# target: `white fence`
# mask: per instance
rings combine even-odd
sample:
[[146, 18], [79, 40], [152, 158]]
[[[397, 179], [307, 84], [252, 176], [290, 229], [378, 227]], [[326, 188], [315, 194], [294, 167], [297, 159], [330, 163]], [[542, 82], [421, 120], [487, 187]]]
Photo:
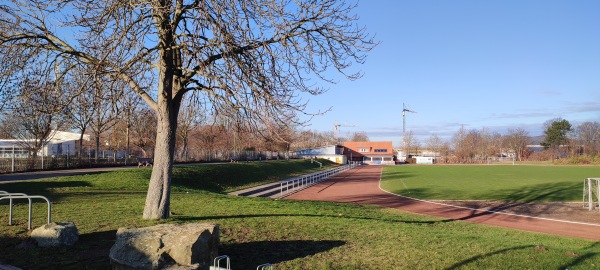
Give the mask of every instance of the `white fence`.
[[299, 191], [307, 188], [321, 182], [331, 177], [341, 173], [357, 166], [354, 162], [353, 164], [340, 166], [335, 168], [314, 173], [306, 175], [295, 177], [288, 180], [282, 181], [280, 184], [280, 192], [278, 197], [284, 197]]

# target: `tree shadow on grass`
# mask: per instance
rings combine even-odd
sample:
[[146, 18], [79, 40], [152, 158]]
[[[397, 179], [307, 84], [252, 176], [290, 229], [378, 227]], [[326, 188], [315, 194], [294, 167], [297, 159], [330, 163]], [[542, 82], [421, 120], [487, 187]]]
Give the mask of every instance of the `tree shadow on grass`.
[[528, 245], [524, 246], [520, 246], [503, 249], [492, 252], [485, 254], [474, 256], [465, 260], [458, 262], [451, 266], [445, 269], [451, 270], [449, 269], [459, 269], [466, 266], [470, 264], [486, 258], [489, 257], [502, 254], [510, 251], [517, 250], [522, 250], [530, 248], [534, 248], [534, 246], [532, 245]]
[[[490, 193], [484, 197], [496, 198], [496, 200], [504, 202], [482, 211], [478, 210], [474, 210], [468, 215], [458, 220], [468, 220], [473, 218], [492, 214], [496, 212], [501, 212], [517, 208], [521, 209], [519, 214], [526, 215], [537, 216], [542, 214], [551, 213], [554, 209], [551, 204], [540, 205], [534, 208], [522, 207], [537, 202], [563, 202], [572, 201], [574, 190], [580, 189], [580, 185], [575, 183], [563, 182], [534, 185], [512, 189], [506, 189]], [[464, 206], [469, 207], [469, 205]]]
[[219, 247], [219, 254], [228, 255], [231, 259], [232, 265], [237, 269], [255, 269], [258, 265], [266, 263], [274, 264], [314, 255], [323, 252], [345, 245], [346, 241], [323, 240], [319, 241], [303, 240], [291, 240], [289, 241], [262, 241], [243, 243], [224, 244]]
[[[446, 268], [447, 270], [456, 269], [468, 268], [469, 265], [492, 256], [501, 255], [508, 252], [517, 250], [521, 250], [534, 249], [538, 252], [547, 252], [546, 248], [542, 246], [525, 245], [523, 246], [518, 246], [499, 250], [488, 253], [475, 256], [456, 263]], [[582, 254], [577, 254], [570, 252], [565, 253], [566, 256], [574, 257], [575, 259], [568, 263], [556, 269], [568, 269], [572, 267], [579, 267], [588, 268], [594, 265], [586, 264], [589, 260], [598, 256], [600, 254], [597, 252], [593, 252]], [[600, 242], [595, 242], [587, 249], [592, 249], [600, 246]]]
[[450, 222], [455, 221], [450, 219], [446, 220], [423, 221], [417, 220], [391, 219], [382, 219], [378, 218], [362, 217], [339, 215], [327, 215], [305, 214], [248, 214], [246, 215], [239, 215], [217, 216], [194, 216], [176, 215], [169, 217], [174, 221], [178, 223], [185, 223], [210, 220], [229, 219], [263, 218], [280, 217], [305, 217], [328, 218], [359, 220], [368, 220], [383, 221], [393, 223], [418, 224], [434, 224], [442, 222]]
[[581, 189], [582, 187], [580, 183], [566, 182], [557, 182], [553, 183], [547, 183], [514, 188], [510, 189], [496, 190], [485, 195], [485, 197], [496, 198], [494, 199], [511, 202], [537, 202], [541, 201], [552, 202], [560, 202], [577, 200], [581, 199]]
[[110, 269], [109, 252], [116, 239], [116, 231], [112, 230], [79, 235], [79, 240], [75, 245], [68, 247], [46, 248], [38, 247], [34, 240], [29, 239], [26, 235], [16, 236], [0, 236], [0, 262], [18, 267], [24, 269]]
[[46, 181], [42, 182], [32, 181], [23, 182], [5, 183], [0, 186], [0, 190], [6, 191], [12, 193], [24, 193], [30, 195], [39, 195], [48, 197], [52, 201], [57, 200], [66, 195], [65, 194], [54, 192], [53, 193], [52, 189], [87, 187], [91, 186], [89, 182], [83, 181]]
[[[579, 266], [584, 267], [583, 263], [593, 258], [599, 258], [600, 254], [599, 252], [589, 252], [591, 253], [581, 254], [572, 254], [570, 255], [574, 257], [574, 260], [569, 263], [562, 266], [558, 269], [569, 269], [573, 267]], [[588, 249], [594, 249], [598, 250], [600, 246], [600, 242], [593, 242]]]

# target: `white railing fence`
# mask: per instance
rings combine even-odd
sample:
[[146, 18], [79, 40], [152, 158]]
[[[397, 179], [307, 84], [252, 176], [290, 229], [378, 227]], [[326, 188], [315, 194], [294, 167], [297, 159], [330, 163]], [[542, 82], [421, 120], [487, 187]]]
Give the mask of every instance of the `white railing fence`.
[[355, 163], [350, 164], [341, 166], [326, 170], [314, 173], [296, 177], [280, 182], [280, 192], [278, 197], [284, 197], [302, 190], [319, 183], [329, 178], [339, 174], [357, 166], [359, 166]]

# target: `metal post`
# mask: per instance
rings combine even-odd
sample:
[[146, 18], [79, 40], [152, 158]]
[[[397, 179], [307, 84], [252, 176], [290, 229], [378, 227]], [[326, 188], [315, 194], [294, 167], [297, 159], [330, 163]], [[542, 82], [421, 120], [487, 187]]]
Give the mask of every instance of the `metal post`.
[[28, 230], [31, 230], [32, 226], [32, 202], [31, 198], [28, 198], [29, 207], [28, 220]]
[[596, 178], [593, 180], [596, 182], [597, 194], [596, 193], [597, 197], [597, 200], [599, 204], [599, 207], [598, 208], [600, 212], [600, 179]]
[[9, 221], [8, 225], [12, 225], [12, 221], [13, 207], [13, 203], [11, 202], [13, 202], [12, 198], [9, 198]]
[[591, 178], [588, 178], [588, 191], [589, 201], [588, 210], [590, 210], [590, 211], [594, 209], [593, 200], [593, 189], [592, 182]]
[[12, 160], [11, 171], [14, 172], [15, 172], [15, 147], [13, 144], [12, 153]]
[[583, 208], [587, 207], [586, 206], [586, 195], [587, 191], [586, 186], [587, 182], [586, 184], [586, 179], [584, 179], [583, 184], [583, 194], [582, 196]]

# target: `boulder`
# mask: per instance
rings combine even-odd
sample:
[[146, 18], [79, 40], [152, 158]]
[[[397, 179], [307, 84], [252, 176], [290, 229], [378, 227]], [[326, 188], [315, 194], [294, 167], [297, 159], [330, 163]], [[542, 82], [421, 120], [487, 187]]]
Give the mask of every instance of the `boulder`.
[[117, 239], [110, 251], [110, 259], [114, 269], [161, 269], [166, 268], [177, 269], [178, 265], [188, 269], [208, 269], [212, 259], [218, 255], [219, 235], [219, 228], [217, 224], [178, 224], [165, 224], [143, 228], [120, 228], [117, 232]]
[[35, 240], [40, 247], [46, 247], [69, 246], [74, 245], [79, 239], [78, 229], [73, 222], [53, 222], [37, 228], [33, 230], [31, 234], [31, 238]]

